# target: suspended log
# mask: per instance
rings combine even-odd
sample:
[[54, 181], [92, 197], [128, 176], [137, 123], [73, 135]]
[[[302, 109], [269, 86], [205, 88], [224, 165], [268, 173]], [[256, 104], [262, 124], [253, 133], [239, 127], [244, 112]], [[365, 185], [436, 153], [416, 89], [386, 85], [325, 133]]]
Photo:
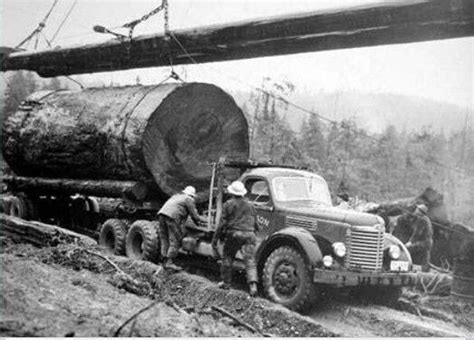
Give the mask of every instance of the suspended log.
[[[208, 190], [211, 168], [208, 163], [225, 156], [231, 159], [247, 159], [249, 150], [247, 122], [234, 100], [222, 90], [210, 84], [191, 83], [187, 84], [164, 84], [156, 86], [139, 86], [87, 89], [80, 91], [50, 91], [34, 93], [19, 109], [5, 120], [3, 128], [3, 154], [6, 161], [17, 176], [42, 178], [22, 181], [26, 184], [50, 188], [80, 189], [94, 194], [98, 191], [116, 196], [124, 188], [133, 192], [138, 187], [133, 182], [146, 183], [149, 192], [159, 192], [164, 196], [173, 194], [187, 185], [193, 185], [201, 192]], [[123, 185], [114, 181], [132, 181]], [[43, 179], [62, 179], [54, 182]], [[64, 181], [71, 178], [76, 181]]]
[[38, 246], [45, 246], [54, 245], [61, 241], [66, 242], [80, 242], [85, 246], [92, 246], [97, 245], [96, 241], [86, 236], [61, 228], [56, 226], [38, 222], [24, 220], [16, 217], [10, 216], [0, 213], [0, 222], [2, 226], [0, 229], [0, 235], [9, 237], [16, 241], [31, 243]]
[[[114, 39], [103, 43], [35, 52], [27, 52], [13, 53], [3, 60], [2, 71], [23, 69], [35, 71], [43, 77], [108, 71], [168, 65], [170, 53], [174, 64], [191, 64], [190, 56], [199, 63], [251, 58], [349, 48], [456, 38], [474, 35], [474, 3], [470, 0], [408, 0], [373, 4], [361, 7], [293, 14], [273, 18], [173, 31], [169, 49], [164, 35], [158, 34], [139, 36], [130, 41]], [[186, 52], [181, 48], [180, 43], [185, 47]]]
[[118, 198], [127, 198], [135, 200], [143, 200], [147, 197], [148, 189], [146, 185], [142, 182], [126, 181], [98, 180], [99, 181], [87, 180], [61, 179], [53, 179], [34, 177], [8, 176], [3, 178], [11, 190], [32, 193], [32, 194], [71, 195], [78, 193], [91, 196]]

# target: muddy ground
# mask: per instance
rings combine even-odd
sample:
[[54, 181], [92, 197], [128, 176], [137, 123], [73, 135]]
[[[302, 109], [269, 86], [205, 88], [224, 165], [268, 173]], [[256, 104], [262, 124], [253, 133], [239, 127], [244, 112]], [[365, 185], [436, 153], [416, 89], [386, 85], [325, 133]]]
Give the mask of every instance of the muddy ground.
[[[218, 274], [208, 269], [196, 270], [189, 266], [189, 258], [181, 259], [188, 272], [168, 273], [159, 266], [148, 262], [134, 261], [124, 257], [106, 256], [117, 266], [119, 270], [102, 257], [98, 247], [83, 247], [76, 244], [62, 244], [55, 247], [37, 248], [28, 244], [16, 244], [7, 238], [3, 238], [1, 255], [2, 263], [2, 290], [0, 336], [79, 336], [83, 337], [114, 336], [221, 337], [247, 337], [268, 335], [281, 337], [384, 336], [396, 337], [417, 336], [459, 336], [468, 337], [474, 335], [474, 305], [453, 300], [450, 296], [440, 297], [406, 291], [405, 295], [415, 307], [410, 309], [399, 305], [386, 306], [370, 304], [336, 292], [328, 292], [318, 305], [306, 315], [295, 313], [261, 298], [251, 298], [237, 279], [236, 288], [228, 291], [217, 288], [216, 283]], [[250, 325], [251, 330], [213, 308], [220, 307]], [[130, 317], [145, 308], [149, 308], [134, 318]]]

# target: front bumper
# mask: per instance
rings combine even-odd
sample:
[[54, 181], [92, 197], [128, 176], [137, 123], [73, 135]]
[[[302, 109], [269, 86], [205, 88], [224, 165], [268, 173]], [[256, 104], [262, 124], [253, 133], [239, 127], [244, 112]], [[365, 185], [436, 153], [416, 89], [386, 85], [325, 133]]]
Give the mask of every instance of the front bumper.
[[396, 273], [394, 272], [378, 272], [376, 273], [341, 271], [318, 269], [313, 269], [313, 282], [332, 285], [339, 287], [354, 286], [412, 286], [416, 284], [417, 278], [417, 273], [411, 272]]

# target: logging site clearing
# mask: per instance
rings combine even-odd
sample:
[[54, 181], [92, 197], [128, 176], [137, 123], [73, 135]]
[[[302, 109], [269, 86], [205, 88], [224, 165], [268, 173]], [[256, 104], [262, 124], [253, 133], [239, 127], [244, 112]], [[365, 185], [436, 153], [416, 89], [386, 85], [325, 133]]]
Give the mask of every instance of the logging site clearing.
[[[474, 338], [474, 190], [474, 136], [470, 122], [472, 95], [463, 93], [473, 84], [461, 78], [473, 64], [462, 60], [466, 40], [453, 49], [440, 46], [428, 53], [423, 43], [455, 39], [471, 39], [474, 35], [474, 2], [468, 0], [377, 2], [356, 6], [306, 8], [306, 13], [283, 13], [259, 19], [237, 11], [239, 4], [221, 6], [241, 21], [229, 22], [216, 11], [219, 22], [170, 30], [169, 0], [143, 15], [135, 16], [141, 5], [118, 1], [110, 8], [106, 1], [81, 4], [81, 27], [90, 26], [98, 41], [65, 46], [54, 41], [78, 3], [74, 0], [50, 40], [46, 23], [59, 1], [55, 0], [38, 26], [21, 41], [12, 32], [17, 23], [24, 26], [28, 12], [6, 4], [9, 22], [6, 43], [0, 42], [1, 72], [5, 72], [4, 108], [1, 112], [2, 134], [0, 165], [0, 254], [2, 267], [0, 337], [459, 337]], [[232, 62], [241, 81], [220, 69], [215, 77], [199, 63]], [[364, 105], [356, 98], [346, 111], [351, 88], [366, 91], [373, 105]], [[198, 2], [200, 14], [174, 11], [192, 26], [193, 18], [206, 19], [204, 3]], [[103, 22], [111, 13], [138, 17], [122, 25]], [[163, 32], [141, 30], [148, 19], [162, 17]], [[335, 50], [350, 50], [345, 58], [318, 56], [302, 54]], [[463, 110], [464, 119], [453, 118], [453, 129], [445, 132], [443, 123]], [[373, 112], [381, 122], [367, 125], [364, 116]], [[428, 115], [442, 128], [438, 133], [424, 119]], [[337, 79], [329, 105], [324, 104], [327, 91]], [[265, 58], [260, 64], [239, 64], [240, 60]], [[37, 77], [66, 77], [68, 85], [55, 78], [47, 83]], [[409, 101], [405, 108], [400, 90], [406, 88]], [[110, 84], [94, 83], [93, 77], [110, 79]], [[394, 116], [404, 131], [399, 132], [390, 117]], [[366, 48], [376, 55], [357, 55]], [[167, 66], [163, 74], [150, 68]], [[294, 7], [262, 3], [264, 7]], [[278, 66], [276, 56], [288, 57]], [[380, 45], [394, 45], [381, 52]]]
[[[3, 298], [1, 336], [72, 336], [81, 337], [112, 336], [157, 336], [180, 337], [202, 336], [237, 337], [265, 336], [296, 337], [369, 336], [421, 336], [452, 337], [472, 335], [474, 312], [472, 304], [456, 301], [449, 296], [438, 296], [407, 289], [397, 304], [391, 306], [368, 304], [364, 301], [338, 294], [326, 294], [315, 309], [303, 315], [296, 313], [262, 298], [252, 298], [244, 291], [237, 289], [227, 291], [216, 288], [217, 272], [204, 267], [197, 269], [188, 265], [186, 257], [180, 258], [180, 263], [186, 268], [186, 272], [171, 274], [163, 271], [162, 267], [149, 262], [132, 260], [124, 257], [110, 256], [104, 259], [100, 249], [91, 242], [76, 241], [40, 248], [27, 243], [15, 243], [8, 237], [2, 237], [2, 292]], [[235, 317], [237, 321], [222, 313], [222, 309]]]

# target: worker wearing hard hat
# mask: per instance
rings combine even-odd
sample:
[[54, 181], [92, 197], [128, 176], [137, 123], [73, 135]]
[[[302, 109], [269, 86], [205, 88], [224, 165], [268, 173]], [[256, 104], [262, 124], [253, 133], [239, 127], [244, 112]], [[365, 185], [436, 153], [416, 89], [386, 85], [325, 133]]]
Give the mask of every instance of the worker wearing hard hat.
[[243, 183], [239, 181], [234, 181], [227, 189], [228, 193], [232, 196], [223, 206], [222, 216], [213, 239], [213, 248], [216, 248], [217, 240], [224, 240], [223, 253], [223, 258], [221, 268], [221, 274], [223, 282], [218, 283], [220, 287], [226, 289], [230, 287], [232, 276], [232, 265], [236, 254], [240, 249], [245, 263], [247, 279], [249, 286], [251, 296], [257, 295], [257, 272], [255, 260], [256, 234], [257, 229], [256, 214], [254, 208], [244, 197], [247, 191]]
[[406, 246], [410, 253], [414, 264], [421, 265], [423, 271], [429, 271], [430, 254], [433, 243], [433, 230], [431, 222], [427, 215], [428, 208], [422, 204], [417, 206], [413, 215], [415, 219], [412, 226], [413, 227], [413, 231], [409, 240], [406, 244]]
[[159, 235], [161, 246], [161, 255], [163, 259], [164, 268], [178, 271], [182, 269], [173, 262], [177, 255], [180, 247], [181, 239], [181, 226], [187, 219], [189, 215], [197, 225], [200, 222], [204, 223], [208, 222], [206, 218], [199, 215], [196, 209], [194, 199], [196, 195], [196, 189], [192, 186], [187, 186], [182, 192], [174, 195], [170, 198], [168, 200], [158, 212], [159, 226]]

